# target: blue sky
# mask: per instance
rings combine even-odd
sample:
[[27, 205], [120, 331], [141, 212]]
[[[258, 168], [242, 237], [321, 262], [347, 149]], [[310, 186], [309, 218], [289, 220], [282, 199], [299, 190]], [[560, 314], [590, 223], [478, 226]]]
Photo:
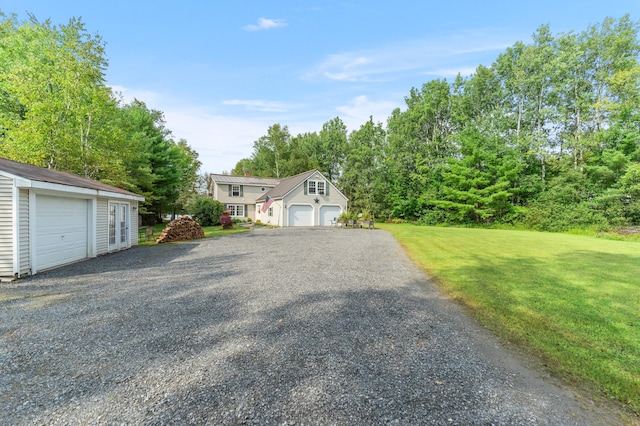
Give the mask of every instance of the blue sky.
[[629, 12], [633, 20], [640, 21], [640, 0], [583, 1], [569, 0], [476, 1], [460, 0], [454, 2], [410, 1], [217, 1], [113, 0], [109, 1], [33, 0], [1, 0], [0, 9], [6, 14], [16, 13], [23, 20], [30, 11], [41, 21], [51, 18], [53, 24], [66, 23], [72, 17], [81, 17], [90, 33], [98, 33], [107, 43], [107, 83], [120, 92], [127, 101], [135, 97], [164, 112], [167, 125], [176, 139], [184, 138], [199, 153], [203, 172], [218, 173], [231, 170], [239, 159], [250, 156], [254, 141], [266, 133], [269, 126], [276, 123], [288, 126], [292, 135], [319, 130], [326, 121], [339, 115], [351, 131], [356, 130], [372, 116], [383, 124], [393, 109], [404, 106], [403, 99], [411, 89], [433, 79], [454, 77], [458, 72], [468, 76], [480, 64], [490, 66], [500, 53], [517, 41], [529, 42], [534, 31], [542, 24], [549, 24], [553, 33], [581, 31], [609, 16], [618, 18]]

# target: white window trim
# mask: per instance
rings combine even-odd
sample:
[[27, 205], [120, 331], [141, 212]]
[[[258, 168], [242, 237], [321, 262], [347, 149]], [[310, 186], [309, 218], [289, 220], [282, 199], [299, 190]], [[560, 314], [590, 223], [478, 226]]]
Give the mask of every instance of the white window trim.
[[[226, 206], [226, 210], [230, 211], [230, 216], [233, 217], [246, 217], [246, 210], [245, 205], [241, 204], [227, 204]], [[241, 209], [242, 207], [242, 215], [237, 214], [239, 206]]]
[[[308, 191], [307, 191], [309, 195], [325, 195], [326, 193], [326, 182], [323, 180], [309, 180], [307, 185]], [[314, 186], [313, 191], [312, 190], [311, 183], [313, 182]], [[322, 189], [320, 192], [320, 185], [322, 185]]]
[[[234, 197], [239, 197], [240, 195], [240, 185], [231, 185], [231, 196]], [[237, 187], [237, 192], [236, 190]]]

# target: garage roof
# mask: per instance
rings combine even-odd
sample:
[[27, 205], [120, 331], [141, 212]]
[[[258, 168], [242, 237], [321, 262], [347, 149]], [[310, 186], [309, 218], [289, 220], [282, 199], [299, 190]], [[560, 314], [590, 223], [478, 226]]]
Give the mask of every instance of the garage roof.
[[0, 157], [0, 170], [15, 176], [34, 181], [63, 185], [72, 187], [89, 189], [119, 194], [135, 198], [141, 201], [145, 199], [144, 198], [132, 192], [103, 183], [95, 180], [84, 178], [74, 174], [44, 168], [17, 162]]
[[288, 193], [315, 173], [319, 171], [315, 169], [281, 180], [277, 186], [261, 196], [255, 201], [265, 201], [267, 194], [270, 198], [277, 199], [282, 198]]

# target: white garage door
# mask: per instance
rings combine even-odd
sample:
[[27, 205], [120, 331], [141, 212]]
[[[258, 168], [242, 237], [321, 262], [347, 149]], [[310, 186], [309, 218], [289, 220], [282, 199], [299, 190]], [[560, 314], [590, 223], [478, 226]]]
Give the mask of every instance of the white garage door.
[[320, 226], [330, 226], [332, 222], [336, 220], [340, 216], [341, 212], [341, 208], [338, 206], [322, 206], [320, 209]]
[[304, 205], [294, 205], [289, 207], [289, 226], [313, 226], [313, 207]]
[[88, 200], [38, 195], [36, 199], [35, 261], [38, 271], [87, 258], [88, 234]]

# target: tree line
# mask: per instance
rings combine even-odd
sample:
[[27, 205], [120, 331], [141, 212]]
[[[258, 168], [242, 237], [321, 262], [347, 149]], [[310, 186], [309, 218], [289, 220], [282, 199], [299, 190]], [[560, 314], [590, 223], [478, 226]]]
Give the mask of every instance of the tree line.
[[[428, 81], [405, 96], [405, 108], [393, 110], [384, 125], [371, 119], [350, 134], [339, 116], [325, 123], [319, 131], [291, 136], [286, 125], [274, 124], [255, 142], [250, 158], [240, 160], [231, 173], [286, 177], [317, 167], [349, 197], [351, 208], [383, 218], [409, 220], [424, 223], [480, 224], [515, 223], [542, 230], [561, 230], [579, 226], [619, 226], [640, 224], [640, 78], [638, 26], [628, 15], [618, 19], [609, 18], [580, 32], [553, 34], [548, 26], [538, 28], [528, 43], [518, 42], [499, 55], [490, 67], [479, 65], [472, 76]], [[104, 75], [107, 64], [102, 38], [87, 33], [84, 24], [74, 17], [64, 26], [39, 21], [32, 15], [26, 22], [0, 14], [0, 156], [40, 166], [71, 172], [143, 194], [147, 200], [140, 210], [152, 220], [167, 212], [182, 212], [202, 185], [198, 157], [185, 140], [175, 141], [160, 111], [150, 109], [139, 99], [126, 104], [105, 83]]]
[[140, 99], [126, 104], [105, 82], [105, 71], [108, 64], [105, 55], [105, 44], [99, 35], [89, 34], [81, 20], [73, 18], [65, 25], [52, 25], [50, 21], [40, 22], [32, 15], [24, 22], [13, 15], [8, 17], [0, 12], [0, 156], [22, 162], [57, 170], [71, 172], [143, 195], [147, 199], [140, 207], [140, 213], [150, 221], [159, 220], [161, 214], [180, 211], [194, 194], [200, 165], [197, 153], [191, 149], [186, 140], [175, 141], [165, 123], [162, 112], [148, 108]]
[[231, 174], [241, 174], [248, 169], [254, 175], [284, 177], [317, 167], [349, 197], [351, 208], [371, 212], [377, 217], [408, 220], [429, 224], [520, 224], [535, 229], [556, 231], [585, 226], [608, 227], [640, 224], [640, 78], [638, 24], [627, 15], [619, 19], [609, 18], [580, 32], [553, 34], [547, 24], [538, 28], [528, 43], [518, 42], [499, 55], [490, 67], [480, 65], [471, 76], [428, 81], [419, 88], [412, 88], [404, 99], [406, 106], [391, 113], [385, 126], [370, 119], [358, 129], [349, 133], [339, 116], [325, 123], [320, 131], [291, 136], [286, 125], [274, 124], [264, 136], [255, 141], [251, 156], [238, 162]]

